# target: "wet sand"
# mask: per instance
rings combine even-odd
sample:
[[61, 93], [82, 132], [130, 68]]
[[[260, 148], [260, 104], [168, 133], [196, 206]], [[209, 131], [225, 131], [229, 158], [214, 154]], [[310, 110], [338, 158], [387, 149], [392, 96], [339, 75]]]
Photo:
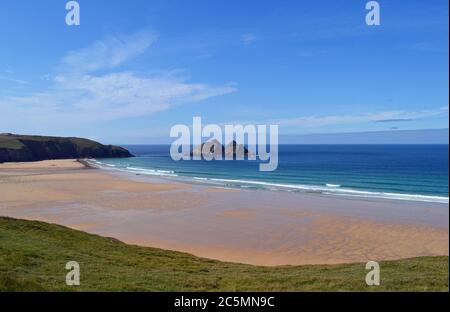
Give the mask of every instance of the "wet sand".
[[182, 251], [208, 258], [261, 265], [314, 264], [362, 262], [430, 255], [449, 255], [449, 204], [338, 197], [310, 194], [217, 188], [209, 186], [176, 182], [159, 178], [136, 176], [103, 170], [89, 169], [75, 160], [53, 160], [41, 162], [0, 164], [0, 216], [5, 216], [56, 223], [92, 233], [113, 237], [128, 243]]

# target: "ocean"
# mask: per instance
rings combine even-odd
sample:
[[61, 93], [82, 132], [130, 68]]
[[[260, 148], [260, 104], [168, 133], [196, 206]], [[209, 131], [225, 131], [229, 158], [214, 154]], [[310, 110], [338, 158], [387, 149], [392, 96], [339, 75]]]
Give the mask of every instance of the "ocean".
[[271, 172], [259, 172], [259, 161], [224, 161], [200, 161], [188, 160], [176, 161], [172, 160], [169, 153], [170, 145], [123, 145], [138, 157], [122, 159], [102, 159], [90, 160], [95, 164], [108, 170], [120, 170], [142, 175], [159, 176], [173, 179], [214, 185], [222, 187], [231, 187], [251, 189], [264, 189], [270, 191], [303, 192], [318, 193], [336, 196], [360, 197], [449, 203], [449, 172], [448, 145], [279, 145], [278, 169]]

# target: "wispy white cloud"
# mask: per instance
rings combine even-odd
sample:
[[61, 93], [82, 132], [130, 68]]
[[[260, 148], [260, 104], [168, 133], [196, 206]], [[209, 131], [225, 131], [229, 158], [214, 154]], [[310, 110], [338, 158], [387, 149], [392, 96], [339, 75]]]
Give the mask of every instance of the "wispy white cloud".
[[2, 80], [15, 83], [20, 84], [28, 84], [28, 82], [24, 80], [12, 78], [7, 76], [0, 76], [0, 80]]
[[441, 108], [433, 110], [413, 111], [387, 111], [363, 114], [355, 115], [336, 115], [316, 116], [298, 117], [278, 119], [268, 121], [273, 124], [311, 128], [335, 125], [344, 125], [377, 122], [383, 122], [406, 121], [428, 118], [448, 113], [448, 109]]
[[[204, 124], [213, 123], [223, 127], [232, 124], [242, 124], [240, 125], [253, 124], [278, 125], [284, 128], [288, 127], [300, 132], [306, 129], [312, 129], [317, 130], [331, 126], [342, 126], [362, 124], [366, 125], [378, 123], [389, 123], [413, 121], [435, 117], [448, 115], [448, 106], [432, 109], [434, 110], [410, 111], [386, 111], [362, 114], [307, 116], [303, 116], [288, 118], [269, 118], [247, 119], [238, 119], [221, 121], [216, 119], [203, 119]], [[254, 117], [259, 114], [261, 115], [262, 111], [254, 112], [247, 112], [241, 110], [242, 115], [248, 116], [250, 115]]]
[[241, 36], [241, 39], [244, 44], [252, 44], [255, 40], [256, 42], [257, 37], [254, 34], [250, 33], [246, 33]]
[[448, 45], [444, 43], [438, 42], [423, 41], [419, 42], [416, 42], [412, 44], [409, 45], [408, 48], [415, 51], [424, 52], [447, 52], [448, 54]]
[[156, 40], [157, 36], [154, 32], [148, 31], [142, 31], [134, 34], [123, 36], [110, 36], [104, 40], [96, 42], [85, 48], [79, 50], [71, 51], [64, 56], [61, 63], [61, 69], [67, 72], [83, 73], [88, 72], [92, 72], [101, 69], [108, 69], [116, 67], [124, 63], [129, 60], [134, 58], [145, 52]]
[[162, 78], [154, 77], [150, 78], [138, 77], [128, 71], [100, 76], [85, 75], [81, 77], [64, 77], [60, 76], [56, 78], [57, 82], [52, 90], [42, 93], [35, 93], [28, 97], [16, 97], [8, 99], [8, 104], [13, 106], [20, 115], [43, 119], [47, 118], [87, 122], [119, 119], [132, 117], [143, 116], [168, 109], [184, 103], [194, 102], [236, 91], [232, 86], [211, 87], [205, 84], [194, 84], [172, 78]]
[[329, 53], [325, 50], [304, 50], [299, 52], [298, 51], [298, 56], [303, 57], [311, 57], [313, 56], [326, 54]]
[[[77, 51], [71, 51], [62, 58], [59, 74], [52, 79], [52, 84], [45, 90], [18, 97], [9, 97], [0, 99], [0, 122], [10, 122], [20, 116], [19, 122], [57, 122], [63, 124], [69, 122], [91, 122], [144, 116], [172, 108], [182, 104], [204, 100], [208, 98], [222, 95], [236, 91], [235, 87], [231, 85], [213, 86], [202, 83], [191, 83], [172, 72], [166, 75], [161, 73], [150, 76], [139, 75], [128, 71], [117, 71], [113, 69], [145, 52], [156, 38], [151, 32], [141, 32], [130, 36], [120, 37], [110, 37], [104, 41], [99, 41], [88, 47]], [[102, 74], [97, 73], [100, 69]]]

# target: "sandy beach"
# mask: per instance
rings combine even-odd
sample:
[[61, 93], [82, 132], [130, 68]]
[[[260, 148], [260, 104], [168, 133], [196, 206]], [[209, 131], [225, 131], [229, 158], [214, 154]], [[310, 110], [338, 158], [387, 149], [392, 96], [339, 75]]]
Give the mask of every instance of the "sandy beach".
[[285, 265], [363, 262], [431, 255], [449, 255], [449, 204], [404, 201], [364, 199], [309, 194], [216, 188], [205, 185], [183, 183], [162, 179], [88, 168], [75, 160], [53, 160], [30, 163], [10, 163], [0, 164], [0, 215], [10, 217], [56, 223], [92, 233], [115, 238], [127, 243], [188, 252], [198, 256], [214, 259], [260, 265]]

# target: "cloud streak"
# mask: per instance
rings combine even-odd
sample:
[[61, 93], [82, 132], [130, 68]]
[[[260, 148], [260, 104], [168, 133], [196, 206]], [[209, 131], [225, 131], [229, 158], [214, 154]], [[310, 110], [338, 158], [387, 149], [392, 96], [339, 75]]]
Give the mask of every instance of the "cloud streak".
[[433, 110], [426, 110], [413, 112], [403, 111], [388, 111], [355, 115], [337, 115], [319, 116], [297, 117], [271, 120], [270, 123], [281, 125], [309, 128], [337, 125], [362, 124], [360, 123], [383, 122], [406, 121], [428, 118], [448, 113], [448, 109], [440, 108]]
[[122, 37], [109, 37], [103, 41], [98, 41], [85, 48], [67, 53], [62, 59], [59, 66], [60, 72], [53, 80], [47, 90], [23, 96], [0, 99], [0, 122], [7, 123], [20, 117], [19, 122], [49, 122], [56, 123], [79, 122], [83, 123], [112, 120], [149, 115], [187, 103], [201, 101], [209, 98], [226, 94], [237, 91], [232, 85], [214, 86], [202, 83], [191, 83], [175, 75], [165, 75], [143, 76], [127, 71], [118, 71], [114, 69], [145, 52], [157, 38], [153, 33], [145, 31]]
[[102, 41], [98, 41], [85, 48], [78, 50], [68, 52], [63, 58], [61, 62], [61, 70], [68, 72], [83, 73], [96, 71], [102, 69], [109, 69], [114, 68], [142, 54], [157, 40], [157, 36], [154, 32], [146, 31], [142, 31], [134, 34], [123, 36], [110, 36]]
[[242, 42], [247, 45], [251, 44], [257, 40], [255, 39], [257, 39], [255, 35], [251, 33], [245, 33], [247, 34], [243, 34], [241, 37]]
[[18, 84], [28, 84], [28, 82], [24, 80], [16, 79], [10, 77], [4, 76], [0, 76], [0, 80], [2, 80]]

